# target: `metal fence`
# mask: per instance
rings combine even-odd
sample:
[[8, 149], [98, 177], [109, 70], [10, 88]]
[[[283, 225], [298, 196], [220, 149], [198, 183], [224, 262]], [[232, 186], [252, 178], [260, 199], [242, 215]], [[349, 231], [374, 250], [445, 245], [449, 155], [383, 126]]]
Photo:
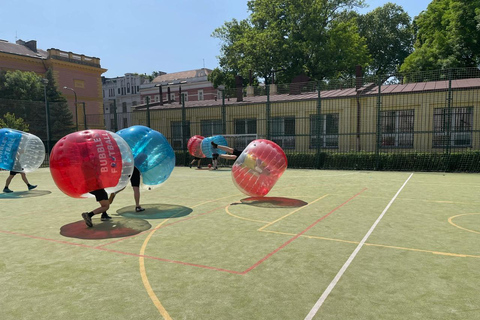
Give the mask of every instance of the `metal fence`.
[[226, 135], [228, 144], [241, 150], [254, 138], [270, 139], [280, 145], [288, 156], [289, 167], [300, 168], [385, 170], [447, 171], [480, 172], [480, 75], [477, 69], [450, 69], [439, 71], [365, 78], [351, 78], [314, 82], [310, 81], [288, 84], [275, 84], [238, 90], [224, 90], [221, 98], [217, 100], [175, 102], [161, 105], [155, 103], [136, 106], [134, 113], [85, 114], [85, 127], [90, 128], [90, 123], [94, 123], [96, 128], [103, 122], [107, 130], [116, 131], [132, 125], [146, 125], [164, 134], [176, 151], [178, 164], [188, 165], [189, 157], [186, 147], [188, 139], [194, 135]]

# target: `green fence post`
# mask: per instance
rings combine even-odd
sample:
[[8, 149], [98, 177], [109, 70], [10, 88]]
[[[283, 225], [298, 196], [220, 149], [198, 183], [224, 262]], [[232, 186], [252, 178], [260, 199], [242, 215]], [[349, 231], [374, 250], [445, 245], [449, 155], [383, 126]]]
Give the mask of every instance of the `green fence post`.
[[188, 156], [187, 143], [188, 139], [187, 134], [187, 122], [186, 115], [185, 102], [185, 98], [183, 94], [180, 98], [181, 98], [182, 108], [182, 145], [184, 156], [184, 165], [187, 166], [188, 164]]
[[316, 147], [317, 149], [317, 155], [316, 164], [317, 169], [321, 169], [321, 139], [320, 141], [321, 133], [321, 122], [322, 124], [321, 117], [321, 83], [322, 82], [318, 81], [317, 86], [318, 96], [317, 100], [316, 121], [316, 132], [315, 132], [317, 139]]
[[271, 111], [270, 100], [270, 89], [269, 85], [266, 85], [266, 94], [267, 98], [266, 107], [266, 139], [269, 140], [271, 139], [270, 134], [270, 115]]
[[113, 111], [114, 121], [114, 132], [117, 132], [118, 131], [117, 114], [116, 99], [112, 101], [114, 101]]
[[150, 123], [150, 105], [149, 101], [150, 101], [149, 97], [145, 97], [147, 98], [147, 114], [146, 112], [147, 127], [151, 128]]
[[453, 95], [451, 84], [452, 86], [452, 69], [448, 69], [448, 81], [447, 104], [447, 113], [445, 119], [446, 117], [445, 129], [447, 133], [447, 140], [444, 159], [444, 165], [445, 171], [449, 171], [449, 162], [451, 150], [452, 136], [451, 128], [452, 112], [452, 98], [453, 100], [452, 93]]
[[381, 137], [382, 133], [381, 132], [381, 89], [382, 82], [380, 77], [378, 80], [378, 85], [377, 106], [377, 120], [376, 137], [375, 158], [375, 170], [379, 170], [380, 168], [380, 157]]
[[222, 130], [223, 134], [226, 134], [226, 108], [224, 95], [224, 91], [222, 90], [222, 124]]
[[86, 111], [85, 102], [82, 102], [83, 108], [82, 106], [83, 110], [84, 125], [84, 129], [87, 130], [87, 122]]

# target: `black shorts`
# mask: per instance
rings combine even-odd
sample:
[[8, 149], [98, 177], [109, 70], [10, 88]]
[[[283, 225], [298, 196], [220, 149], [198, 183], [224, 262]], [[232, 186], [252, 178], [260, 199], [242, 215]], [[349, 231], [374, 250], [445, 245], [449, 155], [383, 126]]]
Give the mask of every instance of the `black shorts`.
[[95, 190], [91, 192], [89, 192], [89, 193], [95, 196], [97, 202], [99, 202], [103, 200], [108, 200], [108, 195], [105, 189], [97, 189], [99, 190]]
[[140, 172], [135, 166], [131, 177], [130, 179], [132, 188], [133, 187], [139, 187], [140, 185]]
[[14, 176], [19, 172], [12, 171], [10, 171], [10, 175]]
[[240, 153], [244, 152], [236, 149], [234, 149], [232, 154], [236, 156], [237, 158], [242, 154]]

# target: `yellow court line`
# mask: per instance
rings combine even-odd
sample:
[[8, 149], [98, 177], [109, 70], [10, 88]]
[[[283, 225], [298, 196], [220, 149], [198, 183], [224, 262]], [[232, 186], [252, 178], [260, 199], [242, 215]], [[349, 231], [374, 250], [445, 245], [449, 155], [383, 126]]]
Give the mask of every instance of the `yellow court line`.
[[327, 194], [313, 201], [302, 207], [298, 208], [291, 212], [283, 216], [272, 222], [268, 223], [259, 229], [258, 230], [258, 231], [262, 231], [266, 228], [287, 217], [297, 212], [302, 209], [307, 207], [318, 201], [323, 199], [329, 195], [330, 194]]
[[[260, 220], [252, 219], [239, 216], [238, 216], [234, 214], [229, 211], [229, 207], [232, 205], [230, 203], [226, 208], [225, 206], [225, 211], [231, 216], [236, 218], [249, 221], [263, 223], [268, 223], [268, 221], [264, 221]], [[236, 203], [240, 204], [239, 202]]]
[[[139, 259], [139, 266], [141, 278], [145, 288], [149, 296], [156, 307], [162, 316], [166, 320], [172, 320], [172, 319], [156, 295], [153, 289], [150, 284], [150, 283], [146, 274], [145, 261], [144, 257], [146, 248], [149, 241], [153, 235], [162, 225], [166, 223], [170, 219], [166, 219], [158, 225], [153, 229], [151, 231], [146, 238], [143, 243], [140, 252], [141, 257]], [[237, 195], [232, 195], [220, 198], [212, 200], [206, 201], [191, 207], [194, 208], [202, 205], [208, 203], [213, 202], [224, 199], [230, 197]]]
[[[408, 251], [423, 252], [439, 255], [458, 257], [463, 257], [480, 258], [480, 255], [474, 255], [462, 254], [443, 252], [428, 250], [412, 248], [385, 245], [370, 243], [365, 243], [366, 246], [371, 246], [388, 248]], [[301, 237], [309, 238], [314, 239], [325, 240], [339, 242], [355, 244], [360, 243], [357, 241], [352, 241], [340, 239], [331, 238], [305, 235], [301, 235]], [[264, 230], [261, 231], [266, 232], [285, 235], [291, 236], [295, 236], [298, 234], [284, 232]]]
[[459, 226], [451, 221], [455, 218], [460, 216], [469, 215], [480, 214], [480, 213], [468, 213], [464, 214], [460, 214], [455, 216], [450, 217], [448, 220], [449, 223], [454, 226], [460, 229], [470, 232], [478, 234], [480, 234], [480, 232], [472, 230]]
[[145, 251], [147, 245], [154, 232], [162, 225], [170, 219], [166, 219], [150, 232], [143, 244], [140, 251], [140, 255], [143, 255], [139, 258], [140, 270], [140, 274], [145, 288], [149, 296], [156, 307], [164, 319], [168, 320], [172, 319], [157, 297], [150, 284], [148, 278], [146, 274], [145, 263], [144, 259]]

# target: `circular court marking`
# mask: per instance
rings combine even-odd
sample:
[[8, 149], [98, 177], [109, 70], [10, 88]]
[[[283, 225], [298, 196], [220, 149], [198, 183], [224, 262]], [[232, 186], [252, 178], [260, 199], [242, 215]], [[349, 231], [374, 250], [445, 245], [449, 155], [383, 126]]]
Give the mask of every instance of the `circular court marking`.
[[46, 195], [51, 194], [51, 191], [45, 190], [33, 190], [29, 191], [21, 191], [9, 193], [0, 193], [0, 199], [17, 199], [24, 198], [37, 197]]
[[94, 240], [116, 238], [132, 236], [150, 229], [151, 227], [150, 223], [141, 219], [136, 219], [119, 217], [115, 217], [111, 220], [107, 221], [102, 221], [99, 219], [93, 218], [93, 227], [90, 228], [86, 226], [84, 220], [79, 221], [62, 226], [60, 230], [60, 234], [66, 237], [82, 239]]
[[300, 207], [304, 206], [308, 204], [307, 202], [301, 200], [281, 197], [251, 197], [240, 200], [242, 204], [252, 205], [253, 206], [267, 208], [281, 208]]
[[[448, 220], [449, 223], [454, 226], [460, 229], [470, 232], [478, 234], [480, 234], [480, 231], [478, 231], [466, 228], [454, 223], [453, 220], [459, 217], [465, 216], [480, 215], [480, 213], [468, 213], [464, 214], [460, 214], [455, 216], [450, 217]], [[477, 226], [479, 225], [478, 222], [479, 219], [472, 219], [475, 221], [467, 221], [468, 223], [468, 225], [473, 225]]]
[[151, 204], [142, 206], [146, 210], [141, 212], [135, 212], [135, 206], [130, 206], [119, 209], [117, 212], [120, 216], [131, 218], [148, 219], [159, 219], [176, 218], [185, 216], [189, 214], [193, 211], [191, 208], [183, 206], [166, 204]]

